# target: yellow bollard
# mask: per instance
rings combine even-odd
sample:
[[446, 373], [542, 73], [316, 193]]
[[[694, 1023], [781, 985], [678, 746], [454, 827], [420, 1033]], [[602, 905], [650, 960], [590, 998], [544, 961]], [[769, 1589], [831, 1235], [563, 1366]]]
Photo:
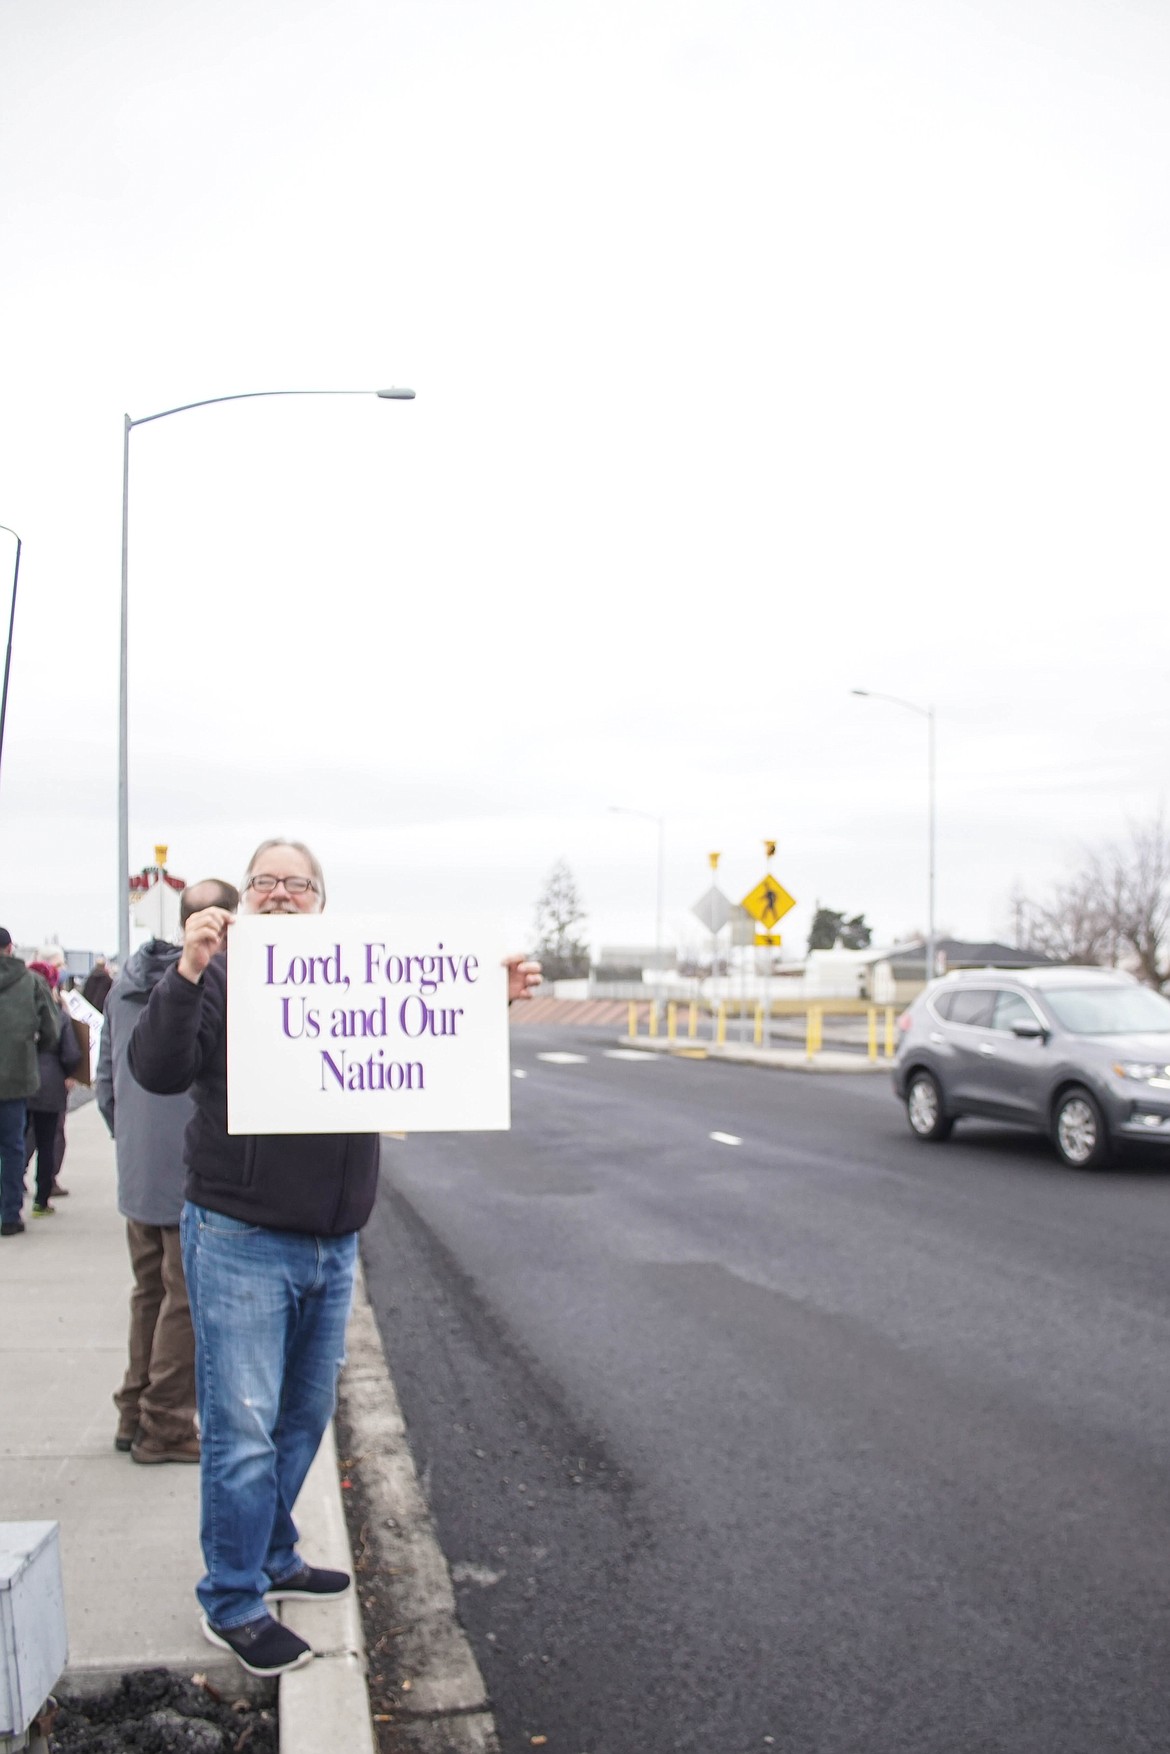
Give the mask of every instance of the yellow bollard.
[[755, 1010], [754, 1037], [754, 1043], [757, 1047], [761, 1046], [763, 1039], [763, 1020], [764, 1016], [762, 1002], [757, 1002]]
[[638, 1016], [637, 1005], [635, 1001], [630, 1001], [628, 1009], [628, 1035], [632, 1038], [636, 1038], [637, 1034], [637, 1022]]
[[876, 1062], [878, 1054], [877, 1013], [876, 1007], [870, 1007], [867, 1013], [868, 1021], [868, 1057], [871, 1062]]
[[658, 1034], [659, 1015], [658, 1008], [658, 1000], [652, 1000], [650, 1004], [649, 1015], [649, 1034], [651, 1038], [656, 1038]]
[[726, 1001], [720, 1001], [718, 1009], [716, 1039], [718, 1045], [724, 1045], [726, 1038], [726, 1028], [727, 1012]]
[[669, 1041], [674, 1042], [677, 1036], [677, 1001], [669, 1001], [667, 1005], [667, 1033]]
[[887, 1060], [893, 1060], [895, 1047], [894, 1025], [894, 1006], [886, 1006], [885, 1044], [885, 1056]]
[[689, 1038], [693, 1040], [697, 1038], [698, 1022], [698, 1005], [696, 1001], [689, 1002], [689, 1026], [688, 1030]]

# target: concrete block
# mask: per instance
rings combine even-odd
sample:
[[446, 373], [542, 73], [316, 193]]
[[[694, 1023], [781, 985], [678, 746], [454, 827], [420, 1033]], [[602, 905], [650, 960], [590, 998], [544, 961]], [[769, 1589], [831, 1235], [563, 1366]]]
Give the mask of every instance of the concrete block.
[[21, 1737], [61, 1676], [68, 1654], [63, 1585], [57, 1523], [38, 1521], [0, 1524], [0, 1737]]

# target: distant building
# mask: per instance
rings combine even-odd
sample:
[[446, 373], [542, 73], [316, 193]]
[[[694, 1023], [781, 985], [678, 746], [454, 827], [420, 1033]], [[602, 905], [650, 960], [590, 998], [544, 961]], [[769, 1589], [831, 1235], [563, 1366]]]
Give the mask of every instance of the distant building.
[[660, 949], [636, 945], [604, 946], [600, 948], [595, 964], [598, 978], [611, 980], [622, 979], [638, 979], [643, 970], [658, 972], [676, 967], [677, 955], [673, 947]]
[[[936, 972], [942, 974], [951, 970], [988, 967], [1009, 968], [1053, 965], [1054, 959], [1033, 951], [992, 941], [966, 941], [941, 937], [935, 944]], [[897, 946], [884, 952], [883, 959], [889, 963], [896, 982], [925, 980], [926, 945], [924, 939]]]
[[100, 953], [93, 950], [64, 948], [66, 972], [80, 982], [91, 972]]
[[[863, 998], [877, 1004], [908, 1003], [926, 982], [926, 941], [915, 940], [891, 946], [872, 946], [862, 950], [833, 949], [810, 952], [804, 963], [793, 965], [793, 973], [800, 976], [803, 998], [819, 999], [834, 997]], [[1002, 968], [1047, 965], [1053, 960], [1040, 954], [991, 941], [967, 941], [944, 938], [935, 941], [936, 972], [941, 974], [953, 969], [995, 966]]]

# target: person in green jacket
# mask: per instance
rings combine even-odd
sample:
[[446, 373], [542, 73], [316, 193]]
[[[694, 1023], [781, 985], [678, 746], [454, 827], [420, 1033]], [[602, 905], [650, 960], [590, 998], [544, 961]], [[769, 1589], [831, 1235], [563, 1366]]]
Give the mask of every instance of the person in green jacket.
[[39, 1087], [38, 1049], [55, 1050], [61, 1022], [46, 985], [27, 970], [25, 963], [14, 954], [11, 934], [0, 926], [0, 1236], [7, 1237], [22, 1233], [25, 1228], [21, 1215], [25, 1191], [25, 1136], [27, 1100]]

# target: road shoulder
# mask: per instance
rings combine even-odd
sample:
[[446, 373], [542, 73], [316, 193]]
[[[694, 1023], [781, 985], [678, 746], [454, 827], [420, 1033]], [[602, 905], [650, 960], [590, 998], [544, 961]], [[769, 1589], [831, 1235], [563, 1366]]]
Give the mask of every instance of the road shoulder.
[[398, 1401], [359, 1267], [347, 1344], [349, 1354], [340, 1389], [340, 1420], [349, 1454], [345, 1459], [359, 1485], [365, 1514], [356, 1566], [357, 1590], [373, 1575], [392, 1578], [393, 1628], [384, 1629], [387, 1652], [371, 1651], [394, 1680], [380, 1690], [393, 1695], [392, 1725], [400, 1743], [421, 1754], [498, 1754], [498, 1739], [482, 1675], [456, 1614], [454, 1589], [415, 1470]]

